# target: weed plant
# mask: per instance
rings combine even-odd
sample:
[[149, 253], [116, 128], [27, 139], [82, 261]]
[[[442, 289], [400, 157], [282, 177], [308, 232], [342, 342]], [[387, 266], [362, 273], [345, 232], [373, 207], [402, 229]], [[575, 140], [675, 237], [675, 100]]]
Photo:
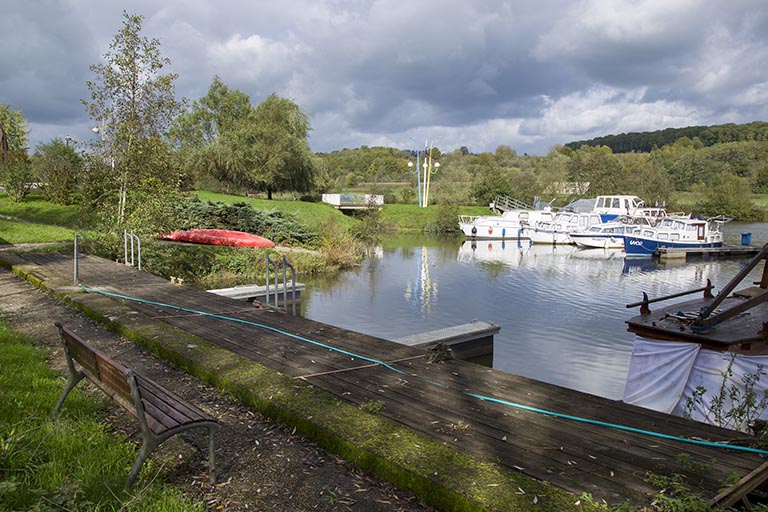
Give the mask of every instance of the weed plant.
[[0, 454], [0, 510], [27, 511], [95, 510], [102, 511], [203, 511], [203, 505], [187, 501], [175, 488], [152, 481], [152, 474], [158, 470], [151, 462], [145, 465], [144, 477], [129, 493], [123, 490], [125, 479], [136, 456], [136, 447], [110, 434], [102, 419], [111, 406], [105, 399], [98, 399], [76, 390], [68, 397], [61, 416], [55, 420], [51, 418], [51, 411], [64, 386], [64, 379], [49, 369], [44, 362], [44, 353], [0, 322]]

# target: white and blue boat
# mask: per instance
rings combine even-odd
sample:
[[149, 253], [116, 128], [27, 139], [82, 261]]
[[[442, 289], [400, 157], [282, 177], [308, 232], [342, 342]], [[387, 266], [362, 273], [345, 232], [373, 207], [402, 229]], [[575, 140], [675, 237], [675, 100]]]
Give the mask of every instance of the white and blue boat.
[[591, 226], [584, 230], [572, 232], [569, 234], [571, 241], [581, 248], [590, 249], [590, 248], [613, 249], [624, 249], [624, 238], [626, 234], [631, 234], [646, 227], [654, 227], [659, 217], [644, 216], [622, 216], [613, 221]]
[[655, 227], [645, 227], [633, 233], [624, 235], [624, 246], [627, 257], [634, 256], [651, 257], [659, 248], [687, 248], [692, 249], [722, 247], [723, 243], [723, 233], [722, 226], [731, 219], [720, 216], [706, 219], [694, 215], [687, 217], [672, 216], [660, 219]]

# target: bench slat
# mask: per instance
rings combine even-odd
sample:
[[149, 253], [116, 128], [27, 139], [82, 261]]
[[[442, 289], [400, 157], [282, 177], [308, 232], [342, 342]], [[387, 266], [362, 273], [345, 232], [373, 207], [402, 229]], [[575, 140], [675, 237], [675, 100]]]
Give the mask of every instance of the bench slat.
[[196, 421], [205, 421], [214, 420], [214, 418], [198, 408], [186, 402], [182, 399], [168, 390], [162, 387], [150, 379], [140, 374], [136, 374], [140, 392], [143, 400], [150, 402], [164, 413], [172, 417], [180, 424], [184, 424]]
[[101, 353], [95, 352], [96, 360], [99, 370], [99, 380], [106, 386], [111, 389], [124, 400], [129, 403], [133, 403], [133, 399], [129, 382], [126, 375], [126, 369], [121, 365], [109, 359]]

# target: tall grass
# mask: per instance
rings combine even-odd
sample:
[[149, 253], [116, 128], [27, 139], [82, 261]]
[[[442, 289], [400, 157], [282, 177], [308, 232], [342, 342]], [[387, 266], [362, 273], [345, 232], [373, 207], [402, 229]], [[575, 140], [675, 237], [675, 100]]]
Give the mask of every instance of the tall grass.
[[110, 404], [75, 390], [68, 398], [61, 416], [54, 420], [49, 415], [64, 385], [64, 380], [45, 365], [43, 352], [35, 348], [24, 338], [0, 322], [0, 453], [0, 510], [28, 511], [78, 510], [168, 511], [203, 511], [203, 505], [185, 500], [177, 489], [147, 479], [153, 471], [152, 463], [145, 468], [144, 476], [130, 493], [123, 491], [123, 484], [136, 456], [136, 448], [131, 444], [120, 440], [107, 432], [106, 424], [101, 420]]

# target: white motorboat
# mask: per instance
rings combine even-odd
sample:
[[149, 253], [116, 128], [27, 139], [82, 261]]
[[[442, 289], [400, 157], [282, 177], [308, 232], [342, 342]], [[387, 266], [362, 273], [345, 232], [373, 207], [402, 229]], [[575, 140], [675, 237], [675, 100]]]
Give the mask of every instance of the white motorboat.
[[552, 220], [548, 222], [540, 222], [532, 227], [523, 228], [522, 235], [525, 238], [530, 238], [533, 243], [538, 244], [572, 244], [573, 242], [570, 237], [570, 233], [587, 229], [592, 226], [603, 224], [599, 213], [588, 213], [558, 212]]
[[522, 229], [534, 225], [539, 222], [551, 221], [554, 216], [550, 206], [540, 210], [530, 209], [517, 209], [505, 211], [500, 215], [472, 216], [459, 215], [459, 225], [462, 232], [466, 237], [476, 239], [516, 239], [525, 238], [522, 234]]
[[586, 230], [571, 232], [570, 237], [573, 243], [582, 248], [624, 249], [624, 238], [626, 234], [631, 234], [644, 227], [653, 227], [656, 223], [657, 216], [644, 216], [624, 216], [620, 217], [616, 220], [588, 227]]

